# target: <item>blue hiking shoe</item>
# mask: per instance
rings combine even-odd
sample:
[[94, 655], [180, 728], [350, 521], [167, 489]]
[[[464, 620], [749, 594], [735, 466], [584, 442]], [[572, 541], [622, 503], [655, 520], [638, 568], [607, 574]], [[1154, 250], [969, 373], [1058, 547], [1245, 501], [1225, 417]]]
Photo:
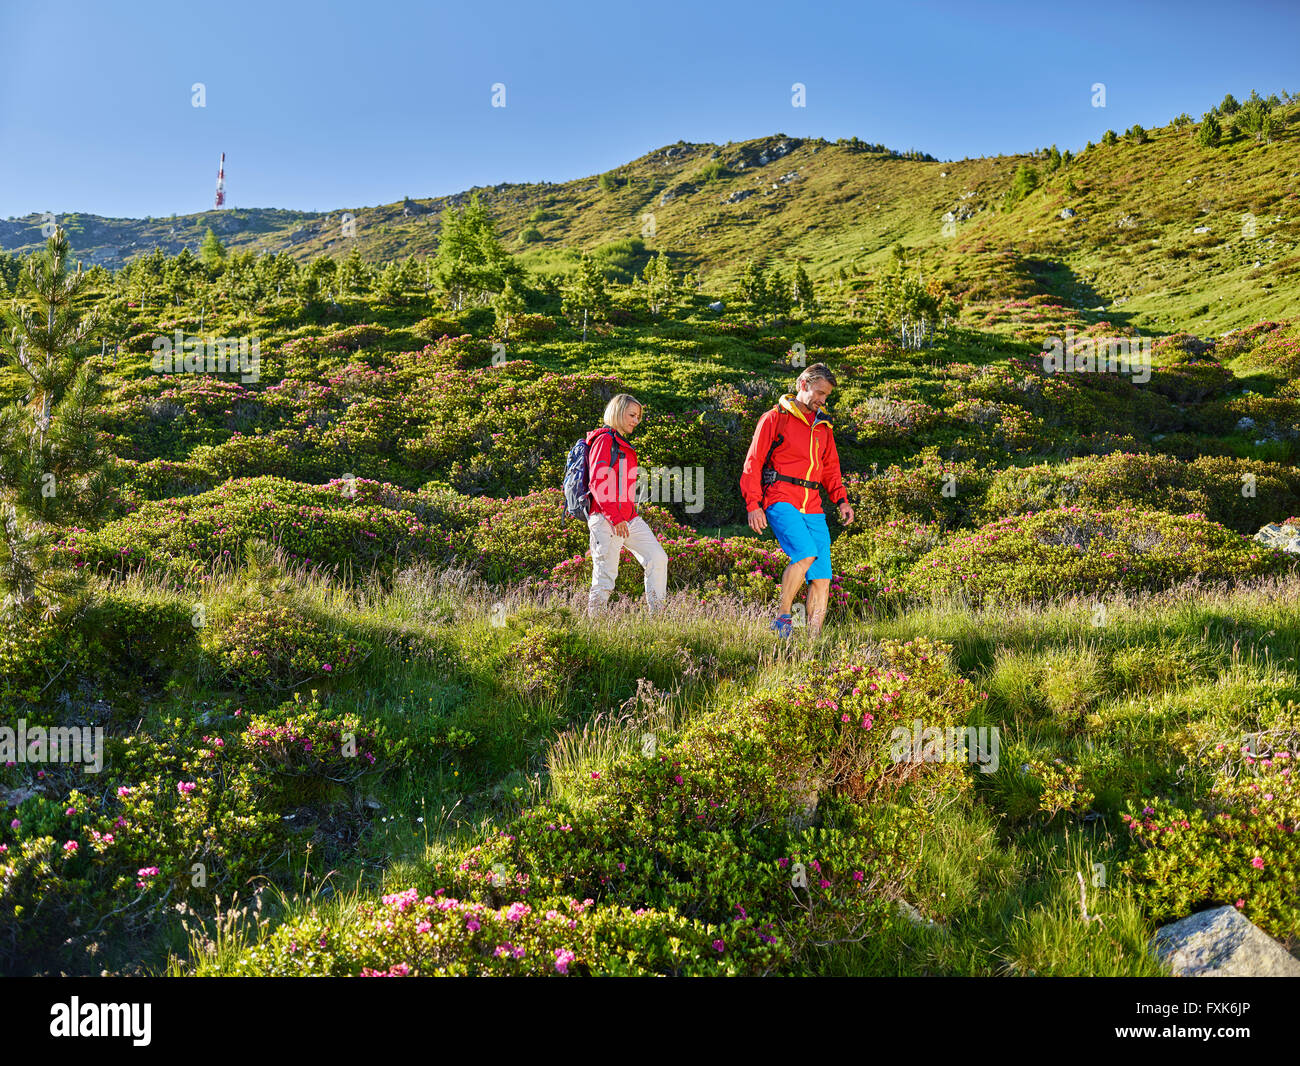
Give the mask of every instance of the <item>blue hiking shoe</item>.
[[784, 640], [789, 640], [792, 636], [793, 631], [792, 620], [792, 614], [780, 614], [769, 627], [776, 632], [778, 636]]

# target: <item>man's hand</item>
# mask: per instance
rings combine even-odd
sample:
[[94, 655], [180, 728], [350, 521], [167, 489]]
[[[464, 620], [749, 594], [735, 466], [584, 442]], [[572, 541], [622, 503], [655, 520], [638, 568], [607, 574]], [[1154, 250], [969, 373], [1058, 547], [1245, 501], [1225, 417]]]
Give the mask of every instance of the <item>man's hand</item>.
[[749, 526], [755, 533], [760, 534], [767, 529], [768, 524], [766, 519], [765, 512], [760, 508], [756, 508], [748, 512], [748, 522]]
[[612, 526], [615, 535], [622, 538], [626, 538], [629, 534], [629, 525], [628, 521], [623, 521]]
[[841, 524], [846, 526], [851, 524], [855, 517], [853, 509], [847, 500], [839, 504], [839, 517]]

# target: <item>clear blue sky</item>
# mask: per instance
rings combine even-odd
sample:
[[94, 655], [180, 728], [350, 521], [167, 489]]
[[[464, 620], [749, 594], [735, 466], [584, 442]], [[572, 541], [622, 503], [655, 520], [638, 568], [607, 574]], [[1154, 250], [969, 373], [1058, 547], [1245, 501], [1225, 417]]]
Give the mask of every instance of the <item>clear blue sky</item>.
[[[810, 3], [799, 0], [588, 2], [490, 0], [462, 3], [143, 0], [139, 2], [0, 0], [0, 217], [80, 211], [123, 218], [186, 213], [210, 208], [218, 155], [226, 151], [229, 205], [325, 210], [448, 193], [503, 181], [566, 180], [603, 171], [675, 140], [725, 142], [772, 134], [860, 138], [947, 159], [1022, 151], [1052, 143], [1077, 149], [1109, 128], [1162, 125], [1184, 109], [1195, 118], [1228, 93], [1300, 91], [1300, 5], [1294, 0], [1052, 3], [966, 0]], [[806, 84], [806, 109], [790, 106], [794, 82]], [[491, 85], [506, 85], [506, 108], [491, 107]], [[1106, 109], [1091, 106], [1094, 82], [1106, 84]], [[191, 106], [193, 83], [206, 85], [206, 108]]]

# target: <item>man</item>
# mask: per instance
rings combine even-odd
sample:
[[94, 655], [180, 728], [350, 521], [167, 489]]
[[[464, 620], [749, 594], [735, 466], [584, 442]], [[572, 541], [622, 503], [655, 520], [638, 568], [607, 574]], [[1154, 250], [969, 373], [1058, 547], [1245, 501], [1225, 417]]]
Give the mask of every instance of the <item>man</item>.
[[747, 506], [749, 527], [760, 534], [769, 524], [790, 562], [781, 576], [780, 612], [771, 627], [785, 640], [792, 635], [791, 607], [801, 584], [808, 581], [807, 622], [810, 635], [817, 636], [824, 620], [832, 574], [829, 531], [819, 492], [825, 487], [843, 525], [852, 523], [854, 515], [841, 481], [840, 466], [830, 420], [823, 409], [836, 381], [828, 366], [818, 363], [805, 369], [797, 379], [795, 395], [784, 394], [776, 407], [759, 418], [739, 482]]

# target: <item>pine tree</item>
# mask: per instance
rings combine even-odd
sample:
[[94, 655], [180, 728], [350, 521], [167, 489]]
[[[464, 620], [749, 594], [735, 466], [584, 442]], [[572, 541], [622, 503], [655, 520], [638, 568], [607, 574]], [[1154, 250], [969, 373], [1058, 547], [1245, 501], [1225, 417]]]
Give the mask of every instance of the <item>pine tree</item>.
[[206, 232], [200, 247], [199, 258], [212, 274], [219, 271], [226, 257], [226, 250], [210, 226]]
[[500, 292], [508, 278], [522, 279], [523, 272], [497, 238], [493, 222], [477, 191], [471, 197], [466, 207], [459, 211], [450, 206], [444, 210], [439, 246], [436, 258], [436, 269], [443, 288], [457, 311], [462, 309], [465, 298], [469, 296], [481, 302], [489, 298], [491, 294]]
[[369, 291], [371, 287], [372, 273], [368, 266], [361, 257], [357, 247], [354, 243], [349, 253], [340, 266], [338, 272], [339, 290], [344, 293], [360, 295]]
[[608, 307], [608, 298], [603, 274], [587, 253], [583, 253], [578, 269], [569, 279], [562, 305], [562, 311], [566, 316], [575, 317], [578, 311], [582, 316], [582, 338], [585, 343], [589, 320], [602, 314]]
[[512, 279], [507, 279], [501, 292], [496, 297], [494, 301], [494, 307], [496, 315], [496, 325], [501, 334], [503, 340], [508, 341], [511, 324], [514, 318], [523, 312], [525, 308], [525, 303], [522, 297], [515, 288]]
[[779, 270], [774, 268], [767, 280], [768, 305], [771, 312], [773, 324], [789, 315], [793, 301], [793, 296], [790, 284], [783, 273]]
[[400, 306], [406, 302], [402, 280], [402, 267], [395, 262], [389, 262], [379, 274], [375, 286], [376, 293], [384, 304], [391, 306]]
[[805, 313], [814, 305], [815, 298], [814, 287], [807, 273], [802, 264], [796, 264], [793, 275], [792, 286], [792, 298]]
[[53, 570], [49, 551], [55, 536], [53, 522], [71, 520], [89, 524], [104, 511], [111, 486], [99, 441], [98, 414], [100, 394], [97, 363], [84, 349], [97, 321], [94, 312], [81, 317], [74, 308], [86, 282], [79, 265], [74, 274], [68, 269], [69, 243], [61, 226], [49, 239], [43, 252], [29, 260], [25, 288], [30, 304], [16, 298], [4, 312], [6, 335], [0, 337], [0, 355], [21, 369], [31, 384], [27, 403], [15, 403], [0, 412], [0, 584], [5, 585], [4, 613], [11, 614], [36, 608], [44, 591], [48, 615], [58, 612], [53, 598], [72, 585]]
[[645, 285], [647, 303], [652, 314], [657, 315], [662, 311], [671, 311], [679, 295], [679, 287], [677, 281], [665, 256], [661, 253], [648, 261], [642, 275], [642, 279]]
[[760, 268], [751, 260], [746, 263], [739, 282], [739, 290], [741, 298], [748, 307], [749, 311], [756, 316], [760, 317], [767, 311], [768, 301], [767, 282]]
[[1204, 116], [1197, 133], [1197, 144], [1203, 147], [1214, 148], [1220, 144], [1222, 136], [1222, 128], [1216, 116], [1211, 112], [1207, 112]]

